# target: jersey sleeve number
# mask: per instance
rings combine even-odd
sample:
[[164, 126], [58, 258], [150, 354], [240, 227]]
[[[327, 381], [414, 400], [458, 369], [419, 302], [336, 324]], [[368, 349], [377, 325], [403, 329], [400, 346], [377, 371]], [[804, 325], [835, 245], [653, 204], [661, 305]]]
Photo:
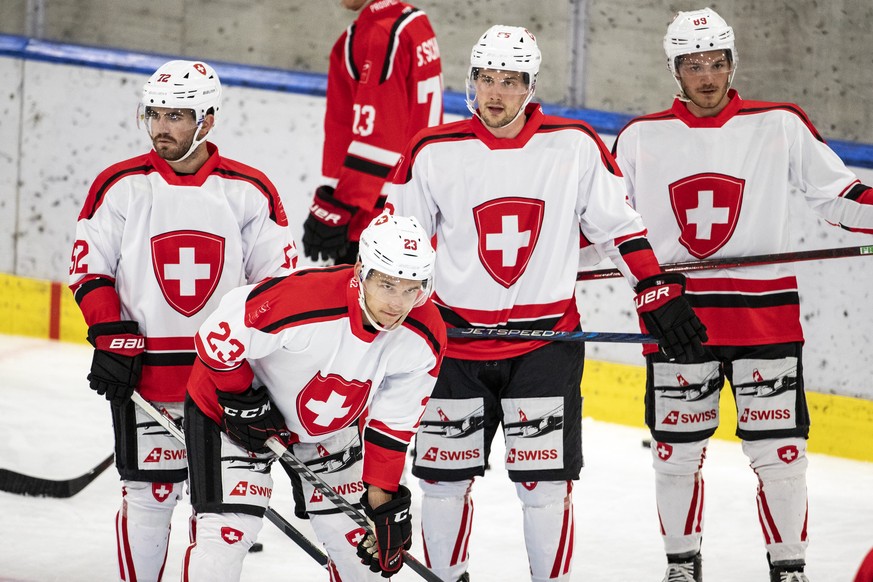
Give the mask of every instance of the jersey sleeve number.
[[375, 126], [376, 109], [371, 105], [364, 105], [357, 103], [353, 104], [354, 114], [353, 133], [362, 136], [368, 136], [373, 133]]
[[[226, 322], [220, 322], [218, 325], [220, 331], [213, 331], [208, 333], [206, 338], [208, 346], [212, 351], [216, 359], [226, 364], [234, 362], [241, 356], [245, 349], [241, 342], [235, 339], [228, 339], [230, 336], [230, 325]], [[226, 349], [225, 344], [229, 349], [226, 354], [221, 350]], [[219, 345], [220, 342], [225, 345]]]
[[88, 265], [84, 260], [89, 252], [89, 244], [85, 241], [80, 239], [75, 241], [72, 251], [71, 262], [69, 270], [70, 275], [77, 274], [87, 273], [88, 269]]

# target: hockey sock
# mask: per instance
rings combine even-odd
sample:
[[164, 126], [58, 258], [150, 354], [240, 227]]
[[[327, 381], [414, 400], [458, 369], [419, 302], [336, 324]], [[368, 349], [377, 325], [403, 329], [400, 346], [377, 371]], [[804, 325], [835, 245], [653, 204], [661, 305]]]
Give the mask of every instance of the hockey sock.
[[160, 580], [166, 560], [172, 514], [181, 494], [182, 484], [137, 482], [125, 481], [123, 488], [122, 505], [116, 517], [116, 528], [119, 564], [119, 575], [122, 580], [135, 580], [139, 582], [153, 582]]
[[472, 479], [458, 482], [441, 481], [437, 482], [420, 480], [421, 489], [423, 493], [421, 515], [425, 557], [427, 564], [440, 579], [447, 580], [458, 580], [466, 571], [469, 559], [468, 546], [473, 517], [473, 503], [470, 497]]
[[562, 581], [569, 580], [574, 546], [574, 518], [571, 481], [540, 481], [542, 482], [516, 483], [517, 493], [523, 505], [524, 534], [531, 572], [531, 582]]
[[183, 566], [183, 582], [207, 581], [214, 582], [239, 582], [243, 563], [249, 549], [256, 539], [263, 525], [262, 518], [240, 513], [228, 513], [224, 514], [204, 513], [196, 517], [195, 540], [187, 550]]

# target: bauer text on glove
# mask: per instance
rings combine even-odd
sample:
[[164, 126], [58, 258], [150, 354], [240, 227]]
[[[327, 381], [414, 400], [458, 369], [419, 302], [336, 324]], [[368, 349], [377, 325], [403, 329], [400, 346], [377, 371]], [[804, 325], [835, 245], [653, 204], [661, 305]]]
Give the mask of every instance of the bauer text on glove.
[[708, 339], [705, 327], [694, 312], [684, 295], [685, 283], [684, 275], [677, 273], [663, 273], [658, 275], [644, 279], [637, 284], [635, 302], [637, 310], [648, 332], [657, 338], [661, 350], [667, 358], [681, 363], [688, 362], [701, 357], [706, 353], [702, 344]]
[[348, 235], [348, 225], [356, 211], [356, 207], [343, 203], [334, 197], [334, 188], [327, 186], [319, 186], [316, 191], [311, 205], [309, 214], [304, 223], [304, 233], [302, 239], [305, 255], [311, 259], [317, 261], [330, 259], [334, 260], [346, 253], [349, 244]]
[[137, 321], [115, 321], [94, 324], [88, 328], [87, 340], [95, 348], [88, 380], [91, 388], [111, 402], [120, 404], [129, 399], [140, 380], [145, 339], [139, 333]]

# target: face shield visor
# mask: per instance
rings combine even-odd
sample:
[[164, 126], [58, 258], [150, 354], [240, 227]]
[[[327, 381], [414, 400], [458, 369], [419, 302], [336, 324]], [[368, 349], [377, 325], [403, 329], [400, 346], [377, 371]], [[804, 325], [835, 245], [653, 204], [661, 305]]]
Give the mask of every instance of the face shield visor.
[[140, 103], [137, 112], [137, 129], [145, 129], [151, 138], [162, 131], [187, 132], [197, 129], [202, 121], [196, 121], [193, 109], [176, 109], [151, 107]]
[[676, 76], [682, 79], [695, 79], [707, 76], [720, 75], [728, 75], [732, 77], [734, 69], [730, 50], [717, 50], [698, 53], [694, 53], [677, 56], [675, 60], [675, 66]]
[[365, 315], [370, 324], [380, 331], [390, 331], [398, 327], [413, 308], [423, 305], [431, 294], [433, 278], [423, 280], [406, 279], [386, 274], [376, 270], [370, 270], [366, 273], [361, 272], [360, 291], [359, 299]]
[[502, 99], [510, 99], [522, 96], [526, 96], [519, 112], [523, 111], [534, 95], [534, 86], [530, 81], [530, 75], [523, 72], [471, 67], [466, 83], [466, 95], [468, 107], [475, 115], [481, 103], [491, 97], [498, 97]]

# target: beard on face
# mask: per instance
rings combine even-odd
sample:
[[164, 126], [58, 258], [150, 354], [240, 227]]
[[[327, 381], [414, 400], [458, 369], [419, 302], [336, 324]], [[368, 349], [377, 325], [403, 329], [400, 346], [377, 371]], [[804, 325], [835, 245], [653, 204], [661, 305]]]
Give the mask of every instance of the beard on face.
[[[193, 142], [194, 137], [193, 135], [188, 139], [181, 143], [168, 134], [159, 134], [152, 138], [153, 146], [156, 152], [163, 159], [169, 162], [177, 161], [187, 152]], [[159, 143], [159, 140], [166, 140]]]

